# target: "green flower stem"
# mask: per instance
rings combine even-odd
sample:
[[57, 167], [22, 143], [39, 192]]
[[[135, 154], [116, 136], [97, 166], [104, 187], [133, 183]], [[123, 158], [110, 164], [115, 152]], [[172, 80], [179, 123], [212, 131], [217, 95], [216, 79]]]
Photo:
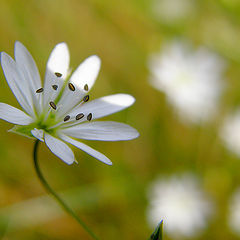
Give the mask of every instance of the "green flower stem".
[[98, 239], [96, 236], [81, 219], [76, 215], [72, 209], [67, 206], [65, 202], [61, 199], [49, 185], [47, 181], [45, 179], [39, 167], [38, 161], [37, 158], [37, 152], [39, 144], [40, 141], [38, 140], [37, 139], [34, 145], [33, 155], [34, 163], [35, 170], [39, 179], [47, 192], [51, 194], [64, 210], [69, 214], [82, 226], [85, 231], [89, 233], [89, 234], [93, 239], [98, 240]]

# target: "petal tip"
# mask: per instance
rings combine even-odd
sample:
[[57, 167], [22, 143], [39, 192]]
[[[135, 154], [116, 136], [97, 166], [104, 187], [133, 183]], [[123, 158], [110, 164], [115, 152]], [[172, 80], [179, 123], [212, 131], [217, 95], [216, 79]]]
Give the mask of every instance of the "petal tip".
[[134, 104], [135, 100], [135, 99], [132, 95], [123, 93], [118, 93], [120, 94], [113, 95], [111, 96], [115, 96], [115, 101], [119, 102], [119, 104], [120, 102], [122, 106], [129, 107]]
[[45, 142], [50, 151], [54, 154], [64, 162], [69, 165], [73, 164], [75, 161], [75, 159], [74, 154], [69, 146], [65, 143], [56, 137], [54, 137], [47, 133], [45, 133], [44, 140], [45, 138]]
[[6, 53], [5, 52], [1, 52], [0, 56], [1, 58], [1, 63], [7, 58], [10, 56]]
[[70, 166], [71, 165], [74, 163], [77, 163], [78, 165], [78, 162], [74, 161], [69, 162], [62, 160], [63, 162]]
[[136, 129], [136, 137], [134, 138], [138, 138], [140, 135], [140, 134]]
[[96, 158], [96, 159], [105, 164], [111, 166], [113, 165], [112, 161], [106, 157], [104, 158], [106, 159], [100, 159]]
[[112, 166], [114, 164], [110, 161], [106, 163], [107, 165]]
[[15, 40], [14, 49], [14, 54], [16, 61], [17, 59], [17, 53], [22, 54], [20, 55], [26, 54], [30, 54], [26, 47], [21, 42], [17, 40], [16, 42]]
[[140, 134], [135, 128], [132, 128], [134, 133], [133, 135], [133, 139], [137, 138], [141, 135]]
[[125, 140], [132, 140], [138, 138], [140, 135], [140, 133], [134, 128], [130, 126], [131, 130], [131, 134], [128, 139]]
[[17, 42], [16, 40], [14, 46], [15, 50], [18, 46], [22, 46], [20, 47], [24, 46], [21, 42], [17, 40]]
[[4, 53], [5, 52], [0, 52], [0, 61], [2, 64], [2, 57]]
[[1, 52], [1, 56], [0, 57], [1, 57], [0, 62], [1, 60], [1, 65], [4, 73], [5, 75], [5, 71], [4, 71], [6, 68], [12, 66], [10, 65], [15, 63], [15, 62], [12, 57], [5, 52]]
[[61, 48], [63, 49], [66, 48], [64, 49], [68, 51], [68, 49], [69, 51], [68, 46], [66, 42], [59, 42], [61, 43], [56, 44], [55, 48]]
[[97, 55], [92, 55], [90, 56], [85, 60], [89, 60], [90, 62], [90, 60], [95, 63], [95, 64], [99, 66], [100, 69], [101, 61], [101, 60], [99, 56]]
[[130, 106], [135, 103], [136, 100], [132, 95], [128, 94], [124, 94], [126, 95], [127, 102], [128, 100], [129, 106]]

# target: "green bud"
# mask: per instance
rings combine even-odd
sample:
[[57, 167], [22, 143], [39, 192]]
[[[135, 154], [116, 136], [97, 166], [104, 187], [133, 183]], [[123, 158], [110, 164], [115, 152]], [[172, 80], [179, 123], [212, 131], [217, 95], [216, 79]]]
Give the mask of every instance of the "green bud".
[[163, 219], [158, 225], [154, 232], [152, 234], [149, 240], [160, 240], [164, 239], [162, 237]]

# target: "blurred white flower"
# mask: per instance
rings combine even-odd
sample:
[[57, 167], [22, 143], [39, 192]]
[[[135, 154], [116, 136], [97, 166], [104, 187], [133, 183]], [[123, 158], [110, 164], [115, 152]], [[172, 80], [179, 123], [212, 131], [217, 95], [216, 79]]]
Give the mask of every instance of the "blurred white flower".
[[194, 0], [154, 0], [156, 1], [153, 1], [152, 9], [153, 7], [153, 12], [157, 19], [166, 23], [174, 23], [180, 20], [185, 19], [190, 16], [195, 12], [196, 6], [196, 1]]
[[197, 123], [208, 120], [216, 113], [217, 106], [221, 91], [223, 87], [222, 76], [223, 70], [225, 69], [223, 60], [215, 54], [202, 47], [195, 51], [192, 51], [188, 45], [181, 42], [174, 42], [167, 46], [159, 53], [151, 56], [149, 60], [149, 67], [152, 74], [150, 81], [153, 86], [159, 90], [163, 91], [166, 93], [168, 101], [175, 107], [182, 120], [189, 122]]
[[158, 179], [150, 186], [148, 194], [149, 204], [147, 214], [148, 222], [154, 226], [163, 218], [164, 223], [164, 229], [172, 238], [191, 237], [199, 234], [206, 228], [208, 219], [212, 213], [212, 205], [200, 188], [198, 181], [193, 175], [187, 174], [179, 177], [175, 176], [168, 179]]
[[229, 207], [228, 224], [233, 233], [234, 233], [240, 236], [240, 187], [232, 196], [230, 200]]
[[240, 156], [240, 111], [236, 111], [236, 112], [230, 115], [225, 119], [222, 127], [220, 130], [220, 136], [228, 149], [239, 156]]

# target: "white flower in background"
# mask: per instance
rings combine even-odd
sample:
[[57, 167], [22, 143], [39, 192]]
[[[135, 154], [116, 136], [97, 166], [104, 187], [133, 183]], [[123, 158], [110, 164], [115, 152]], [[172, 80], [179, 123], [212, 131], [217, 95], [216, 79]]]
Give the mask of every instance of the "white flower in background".
[[234, 113], [225, 118], [222, 128], [220, 130], [220, 136], [223, 141], [228, 149], [237, 155], [240, 156], [240, 111], [238, 111]]
[[125, 124], [109, 121], [91, 121], [122, 110], [133, 104], [135, 100], [132, 96], [125, 94], [116, 94], [104, 97], [88, 102], [89, 98], [88, 92], [92, 87], [97, 77], [100, 67], [100, 59], [96, 56], [91, 56], [81, 63], [71, 76], [69, 74], [69, 52], [66, 43], [57, 44], [50, 55], [47, 65], [44, 86], [42, 86], [38, 69], [32, 57], [25, 47], [20, 42], [16, 42], [15, 47], [15, 61], [5, 52], [1, 52], [1, 64], [8, 84], [23, 110], [21, 110], [4, 103], [0, 103], [0, 118], [16, 125], [11, 131], [44, 141], [49, 149], [58, 157], [68, 164], [72, 164], [75, 160], [74, 154], [67, 144], [71, 144], [77, 147], [101, 161], [107, 164], [112, 165], [111, 161], [104, 155], [81, 142], [75, 139], [81, 139], [110, 141], [129, 140], [137, 137], [138, 133], [135, 129]]
[[229, 211], [228, 220], [228, 224], [233, 233], [234, 233], [240, 236], [240, 189], [238, 189], [232, 196], [229, 203]]
[[222, 75], [224, 68], [224, 63], [218, 56], [202, 47], [195, 51], [192, 51], [189, 46], [180, 42], [175, 42], [165, 47], [160, 53], [151, 56], [149, 62], [149, 67], [152, 75], [150, 79], [151, 84], [157, 89], [165, 92], [167, 96], [167, 100], [175, 107], [182, 120], [189, 122], [197, 123], [208, 120], [210, 118], [216, 113], [218, 102], [223, 85], [222, 80]]
[[166, 179], [160, 178], [154, 181], [150, 187], [148, 192], [149, 206], [147, 212], [147, 218], [149, 223], [154, 226], [163, 218], [164, 223], [164, 229], [171, 237], [175, 239], [187, 237], [192, 237], [200, 234], [202, 230], [207, 227], [207, 222], [212, 212], [212, 205], [201, 189], [197, 180], [193, 175], [187, 174], [178, 177], [176, 176]]
[[195, 14], [194, 13], [196, 8], [196, 1], [194, 0], [154, 0], [152, 6], [153, 12], [157, 19], [166, 23], [175, 23], [188, 17]]

